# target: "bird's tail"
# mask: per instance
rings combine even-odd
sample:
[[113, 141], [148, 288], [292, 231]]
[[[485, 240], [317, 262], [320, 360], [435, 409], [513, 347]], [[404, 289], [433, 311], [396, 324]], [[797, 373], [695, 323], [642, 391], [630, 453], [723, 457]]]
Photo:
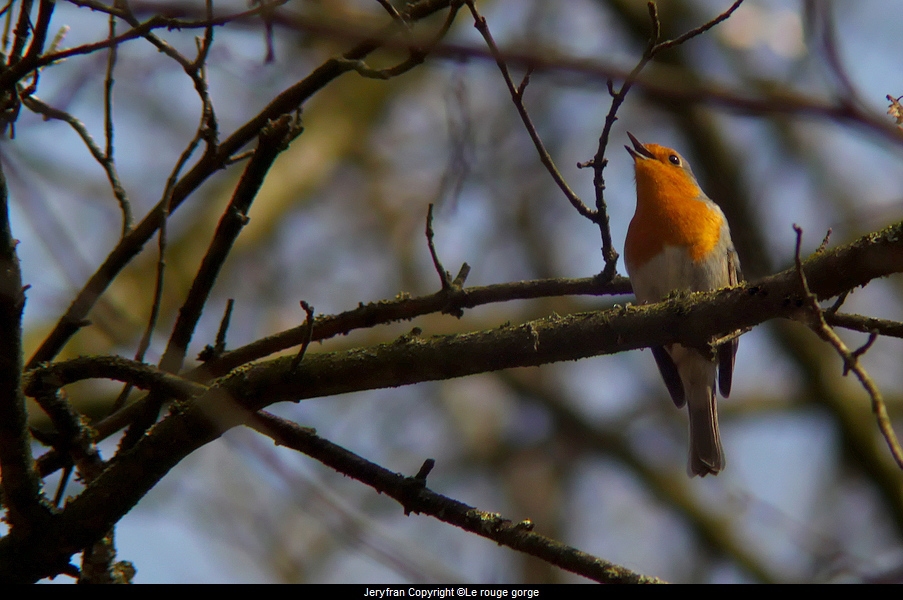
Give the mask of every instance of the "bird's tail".
[[710, 385], [704, 386], [698, 385], [686, 390], [687, 402], [689, 413], [689, 431], [690, 439], [688, 469], [688, 473], [691, 477], [697, 475], [703, 477], [710, 474], [716, 475], [724, 468], [725, 464], [718, 426], [717, 410], [714, 386], [714, 380]]

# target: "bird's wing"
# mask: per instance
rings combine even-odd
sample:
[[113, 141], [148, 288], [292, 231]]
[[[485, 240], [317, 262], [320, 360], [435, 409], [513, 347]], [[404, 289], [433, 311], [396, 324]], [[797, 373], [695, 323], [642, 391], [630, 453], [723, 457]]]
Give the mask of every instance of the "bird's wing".
[[663, 379], [675, 405], [679, 408], [683, 407], [686, 401], [683, 384], [675, 364], [668, 352], [664, 347], [650, 347]]

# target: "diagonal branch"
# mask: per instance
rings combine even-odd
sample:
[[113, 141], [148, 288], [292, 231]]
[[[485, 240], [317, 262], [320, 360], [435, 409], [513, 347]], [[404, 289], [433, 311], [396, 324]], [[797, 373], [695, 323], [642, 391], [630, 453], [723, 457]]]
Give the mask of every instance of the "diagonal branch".
[[523, 102], [523, 96], [529, 81], [529, 70], [519, 87], [515, 85], [510, 74], [508, 66], [489, 29], [486, 19], [478, 11], [473, 0], [468, 0], [466, 3], [474, 18], [474, 26], [484, 38], [491, 54], [499, 68], [517, 110], [532, 141], [539, 155], [540, 160], [568, 200], [581, 215], [595, 222], [596, 215], [594, 211], [588, 207], [570, 187], [564, 179], [544, 145]]
[[870, 397], [879, 428], [895, 461], [903, 470], [903, 451], [894, 431], [881, 392], [859, 361], [859, 357], [864, 354], [877, 338], [877, 333], [871, 331], [869, 341], [861, 348], [852, 352], [827, 324], [816, 296], [811, 292], [807, 278], [802, 267], [800, 252], [802, 229], [794, 224], [796, 235], [796, 248], [795, 259], [799, 280], [804, 292], [804, 298], [809, 310], [807, 324], [817, 335], [830, 344], [844, 361], [844, 376], [852, 370]]
[[639, 584], [664, 582], [657, 578], [639, 574], [626, 568], [593, 556], [532, 531], [534, 525], [529, 520], [515, 523], [497, 514], [483, 511], [437, 493], [426, 487], [426, 475], [432, 465], [429, 459], [416, 477], [407, 477], [390, 471], [355, 454], [319, 436], [313, 431], [261, 410], [250, 422], [249, 426], [272, 439], [277, 445], [287, 447], [305, 454], [345, 475], [353, 478], [392, 498], [402, 505], [406, 514], [415, 513], [425, 514], [505, 546], [539, 558], [551, 564], [601, 583]]
[[[180, 371], [189, 344], [220, 270], [241, 230], [248, 221], [248, 211], [273, 163], [294, 137], [301, 133], [300, 125], [293, 123], [292, 116], [284, 115], [262, 130], [257, 148], [236, 187], [233, 197], [222, 216], [176, 320], [168, 343], [159, 365], [162, 371], [173, 373]], [[166, 398], [160, 394], [153, 394], [145, 403], [141, 415], [127, 432], [122, 446], [127, 449], [156, 421], [160, 408]]]

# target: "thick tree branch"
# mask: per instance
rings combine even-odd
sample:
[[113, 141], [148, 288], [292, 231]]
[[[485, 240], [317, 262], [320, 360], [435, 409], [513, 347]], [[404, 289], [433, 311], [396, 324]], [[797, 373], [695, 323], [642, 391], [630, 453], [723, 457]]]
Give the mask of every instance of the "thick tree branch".
[[[532, 299], [576, 295], [620, 295], [631, 293], [629, 279], [617, 276], [612, 282], [604, 282], [598, 277], [577, 279], [550, 279], [523, 281], [438, 291], [430, 295], [412, 298], [404, 295], [395, 299], [363, 304], [353, 310], [338, 314], [318, 316], [314, 322], [311, 341], [320, 341], [359, 329], [406, 320], [433, 313], [456, 314], [462, 309], [514, 300]], [[303, 343], [307, 336], [307, 328], [305, 324], [261, 339], [230, 351], [185, 375], [195, 381], [205, 381], [224, 374], [236, 367]]]
[[[0, 539], [0, 579], [47, 576], [65, 560], [62, 554], [79, 550], [105, 534], [151, 487], [185, 456], [235, 426], [245, 423], [257, 411], [273, 403], [452, 378], [513, 367], [532, 366], [676, 342], [702, 346], [715, 336], [777, 318], [791, 318], [808, 309], [797, 269], [790, 269], [755, 284], [669, 300], [650, 306], [621, 308], [543, 319], [487, 331], [427, 338], [409, 337], [370, 348], [309, 355], [293, 370], [291, 355], [238, 369], [217, 382], [209, 390], [165, 418], [129, 452], [123, 454], [54, 520], [53, 526], [24, 539]], [[903, 222], [848, 245], [813, 257], [801, 264], [810, 288], [819, 299], [829, 298], [878, 278], [903, 271]]]

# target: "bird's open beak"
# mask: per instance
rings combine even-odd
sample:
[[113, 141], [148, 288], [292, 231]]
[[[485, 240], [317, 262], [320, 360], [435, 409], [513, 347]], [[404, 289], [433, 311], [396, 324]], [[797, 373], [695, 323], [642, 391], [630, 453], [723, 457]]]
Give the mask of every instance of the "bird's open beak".
[[633, 144], [634, 148], [624, 145], [627, 150], [635, 160], [642, 159], [654, 158], [653, 154], [628, 131], [627, 134]]

